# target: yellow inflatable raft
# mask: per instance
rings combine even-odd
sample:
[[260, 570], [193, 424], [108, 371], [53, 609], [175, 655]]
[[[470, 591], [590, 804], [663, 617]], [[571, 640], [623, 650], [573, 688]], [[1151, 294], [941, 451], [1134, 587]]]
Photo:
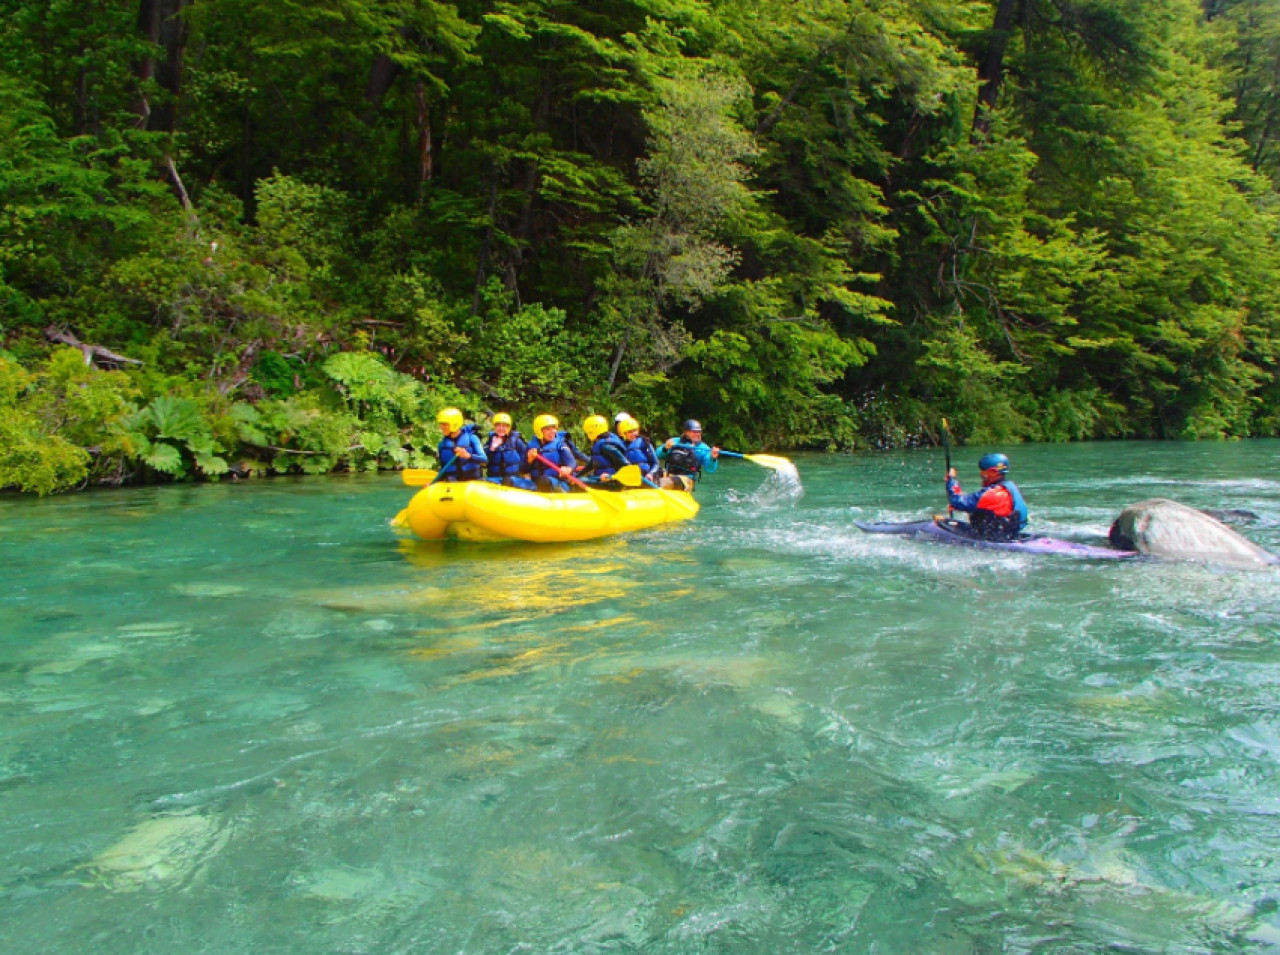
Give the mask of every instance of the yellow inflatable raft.
[[585, 540], [692, 518], [700, 506], [688, 493], [647, 488], [567, 494], [545, 494], [476, 481], [453, 483], [443, 481], [420, 490], [394, 523], [409, 527], [416, 536], [425, 540], [455, 539], [471, 541], [508, 541], [557, 542]]

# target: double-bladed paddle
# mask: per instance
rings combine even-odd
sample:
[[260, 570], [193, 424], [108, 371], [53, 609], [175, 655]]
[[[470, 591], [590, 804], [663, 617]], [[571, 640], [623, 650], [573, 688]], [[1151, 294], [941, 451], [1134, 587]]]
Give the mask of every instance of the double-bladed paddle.
[[[945, 417], [942, 420], [941, 437], [944, 449], [945, 463], [945, 478], [950, 479], [952, 469], [950, 451], [950, 435], [948, 423]], [[954, 513], [954, 508], [948, 503], [948, 517], [953, 519]]]
[[793, 463], [786, 457], [763, 454], [746, 454], [720, 449], [719, 456], [746, 460], [761, 466], [772, 469], [782, 469], [794, 467]]

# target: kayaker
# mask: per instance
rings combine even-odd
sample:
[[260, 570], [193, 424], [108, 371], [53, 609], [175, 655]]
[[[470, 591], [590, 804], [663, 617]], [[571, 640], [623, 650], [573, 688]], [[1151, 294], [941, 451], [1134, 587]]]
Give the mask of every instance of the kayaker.
[[484, 447], [488, 461], [487, 470], [487, 480], [493, 483], [530, 490], [536, 487], [534, 482], [520, 475], [526, 464], [527, 444], [518, 430], [513, 430], [513, 420], [507, 412], [499, 412], [492, 418], [492, 429], [485, 442]]
[[[528, 443], [526, 455], [526, 470], [539, 491], [565, 493], [571, 489], [567, 479], [577, 469], [579, 461], [568, 435], [561, 431], [558, 419], [549, 413], [535, 417], [534, 426], [535, 437]], [[551, 461], [555, 466], [551, 467], [539, 460], [539, 455]]]
[[599, 480], [606, 481], [618, 470], [629, 463], [626, 446], [620, 437], [611, 432], [608, 421], [602, 415], [592, 415], [584, 420], [582, 426], [588, 440], [591, 444], [590, 461], [590, 473]]
[[950, 508], [970, 513], [969, 530], [973, 536], [990, 541], [1009, 541], [1015, 539], [1028, 522], [1028, 508], [1016, 484], [1007, 479], [1009, 460], [1003, 453], [988, 453], [978, 461], [983, 486], [982, 490], [968, 494], [963, 493], [953, 467], [948, 474], [946, 484]]
[[443, 436], [437, 448], [441, 471], [457, 456], [459, 462], [451, 466], [445, 479], [457, 482], [479, 480], [483, 478], [483, 467], [488, 461], [480, 439], [475, 433], [474, 425], [464, 425], [464, 416], [458, 408], [448, 407], [438, 412], [437, 421]]
[[624, 443], [628, 462], [639, 465], [646, 478], [654, 481], [659, 463], [652, 442], [641, 433], [640, 423], [629, 415], [617, 421], [617, 431]]
[[664, 476], [661, 482], [661, 487], [684, 490], [691, 492], [703, 472], [714, 473], [718, 468], [719, 448], [707, 445], [702, 440], [702, 426], [697, 420], [689, 419], [682, 423], [680, 437], [669, 438], [657, 451], [656, 457], [664, 466]]

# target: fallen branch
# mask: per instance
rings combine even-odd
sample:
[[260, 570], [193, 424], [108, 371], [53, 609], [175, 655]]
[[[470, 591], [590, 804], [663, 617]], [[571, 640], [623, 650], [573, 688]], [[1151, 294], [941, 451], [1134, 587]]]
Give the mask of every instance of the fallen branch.
[[45, 334], [48, 339], [55, 342], [66, 344], [81, 350], [86, 365], [92, 367], [95, 358], [104, 363], [142, 365], [142, 361], [129, 358], [118, 354], [102, 346], [84, 343], [71, 333], [63, 331], [54, 326], [45, 329]]

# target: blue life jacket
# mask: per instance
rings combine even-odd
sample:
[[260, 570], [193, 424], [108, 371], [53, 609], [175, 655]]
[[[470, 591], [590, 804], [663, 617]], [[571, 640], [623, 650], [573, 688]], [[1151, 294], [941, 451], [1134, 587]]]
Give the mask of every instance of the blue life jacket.
[[642, 470], [647, 474], [657, 468], [658, 462], [652, 443], [642, 435], [638, 435], [634, 440], [625, 443], [626, 455], [629, 462], [640, 465]]
[[[607, 433], [596, 439], [592, 446], [590, 461], [593, 475], [602, 479], [610, 477], [617, 470], [627, 462], [627, 449], [625, 443], [616, 435], [612, 433]], [[611, 458], [606, 452], [606, 448], [614, 452]]]
[[996, 483], [1005, 488], [1010, 494], [1018, 524], [1017, 530], [1020, 532], [1027, 525], [1029, 518], [1029, 511], [1026, 503], [1017, 485], [1008, 478]]
[[513, 429], [497, 449], [489, 450], [496, 435], [492, 431], [485, 442], [488, 459], [487, 473], [490, 478], [517, 477], [526, 464], [527, 445], [519, 431]]
[[[559, 466], [575, 467], [578, 462], [573, 452], [572, 447], [565, 432], [559, 432], [551, 442], [543, 443], [539, 438], [529, 442], [528, 449], [534, 449]], [[558, 471], [535, 459], [529, 466], [529, 472], [535, 479], [540, 477], [559, 480]]]
[[456, 438], [448, 436], [442, 438], [437, 447], [441, 470], [455, 457], [454, 448], [464, 448], [473, 456], [467, 460], [461, 460], [451, 467], [443, 480], [468, 481], [482, 479], [482, 469], [487, 460], [481, 441], [475, 434], [474, 425], [465, 425], [460, 429]]

